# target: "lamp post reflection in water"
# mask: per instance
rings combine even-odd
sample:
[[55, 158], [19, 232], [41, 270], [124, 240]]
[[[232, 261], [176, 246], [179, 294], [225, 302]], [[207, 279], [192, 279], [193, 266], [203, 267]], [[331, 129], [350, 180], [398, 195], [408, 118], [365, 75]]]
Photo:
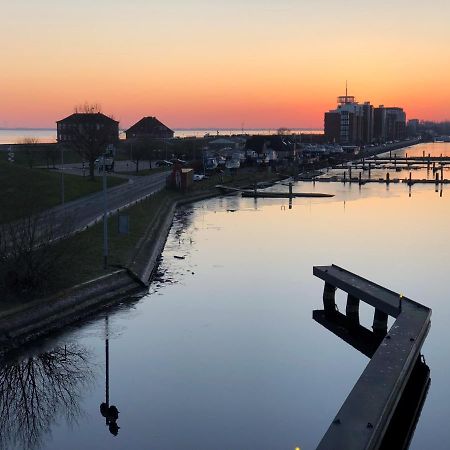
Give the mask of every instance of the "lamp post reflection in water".
[[115, 435], [116, 437], [120, 428], [117, 423], [119, 412], [115, 405], [109, 405], [109, 330], [108, 315], [105, 318], [105, 402], [100, 404], [100, 411], [101, 415], [105, 418], [105, 423], [108, 427], [111, 434]]

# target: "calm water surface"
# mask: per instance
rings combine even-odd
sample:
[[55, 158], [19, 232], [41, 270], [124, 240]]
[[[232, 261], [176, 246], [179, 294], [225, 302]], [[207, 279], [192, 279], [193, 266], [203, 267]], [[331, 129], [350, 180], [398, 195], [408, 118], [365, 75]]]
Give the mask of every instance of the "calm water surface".
[[[35, 138], [42, 143], [51, 143], [56, 142], [56, 129], [0, 129], [0, 144], [12, 144], [19, 143], [26, 138]], [[277, 129], [221, 129], [217, 130], [204, 128], [205, 129], [175, 129], [175, 137], [202, 137], [209, 133], [211, 136], [220, 135], [237, 135], [243, 132], [249, 134], [260, 134], [265, 135], [272, 134], [276, 134]], [[292, 132], [297, 133], [304, 133], [309, 134], [322, 133], [324, 130], [310, 129], [292, 129]], [[124, 138], [124, 134], [121, 130], [120, 138]]]
[[[422, 351], [431, 370], [431, 386], [410, 448], [446, 449], [450, 434], [447, 423], [450, 416], [450, 368], [448, 280], [450, 193], [444, 186], [442, 197], [430, 186], [413, 186], [410, 198], [406, 185], [369, 184], [362, 186], [318, 183], [295, 185], [296, 190], [335, 193], [332, 199], [294, 199], [291, 210], [287, 200], [220, 198], [201, 202], [178, 212], [163, 255], [159, 276], [144, 299], [128, 299], [116, 308], [53, 337], [42, 340], [2, 366], [0, 373], [1, 449], [144, 449], [247, 450], [254, 447], [263, 450], [314, 449], [367, 363], [368, 359], [312, 320], [312, 309], [320, 309], [323, 283], [312, 275], [312, 265], [335, 263], [433, 308], [432, 328]], [[120, 410], [117, 437], [110, 433], [98, 407], [105, 401], [105, 349], [108, 336], [109, 378], [109, 402]], [[373, 311], [362, 308], [362, 322], [369, 327]], [[345, 307], [344, 295], [337, 295], [340, 310]]]

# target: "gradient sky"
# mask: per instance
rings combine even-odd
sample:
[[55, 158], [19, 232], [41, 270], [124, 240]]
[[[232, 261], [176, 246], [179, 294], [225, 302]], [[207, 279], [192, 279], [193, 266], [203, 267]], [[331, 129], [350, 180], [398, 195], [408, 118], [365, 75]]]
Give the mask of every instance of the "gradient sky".
[[342, 94], [348, 78], [351, 93], [360, 101], [370, 100], [374, 105], [403, 106], [409, 117], [438, 120], [450, 119], [450, 0], [384, 0], [370, 1], [352, 0], [126, 0], [13, 0], [1, 0], [0, 53], [0, 127], [53, 127], [55, 121], [73, 112], [74, 106], [85, 102], [101, 103], [103, 112], [113, 115], [125, 128], [145, 115], [155, 115], [173, 128], [188, 127], [323, 127], [323, 111], [335, 107], [336, 96]]

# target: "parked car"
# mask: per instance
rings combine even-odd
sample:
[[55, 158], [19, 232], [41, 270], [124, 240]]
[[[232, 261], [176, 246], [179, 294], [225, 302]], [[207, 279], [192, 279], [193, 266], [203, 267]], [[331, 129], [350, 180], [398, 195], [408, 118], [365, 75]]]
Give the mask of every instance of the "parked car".
[[155, 164], [156, 167], [169, 167], [173, 165], [173, 163], [169, 161], [163, 160], [159, 160], [161, 161], [156, 161]]
[[173, 164], [178, 164], [183, 166], [187, 164], [187, 162], [183, 160], [175, 158], [174, 158], [169, 161], [169, 162]]

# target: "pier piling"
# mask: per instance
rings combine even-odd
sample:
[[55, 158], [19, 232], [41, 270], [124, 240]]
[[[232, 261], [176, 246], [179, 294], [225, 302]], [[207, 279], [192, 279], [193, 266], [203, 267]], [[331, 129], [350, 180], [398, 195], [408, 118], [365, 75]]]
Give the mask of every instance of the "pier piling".
[[325, 314], [331, 316], [335, 314], [336, 310], [335, 297], [336, 287], [326, 282], [324, 288], [323, 297], [323, 301]]
[[372, 326], [374, 333], [378, 334], [379, 335], [383, 335], [383, 336], [387, 334], [387, 330], [388, 314], [378, 309], [375, 309], [374, 317]]
[[353, 324], [359, 324], [359, 307], [360, 299], [350, 294], [348, 294], [346, 308], [346, 315]]

